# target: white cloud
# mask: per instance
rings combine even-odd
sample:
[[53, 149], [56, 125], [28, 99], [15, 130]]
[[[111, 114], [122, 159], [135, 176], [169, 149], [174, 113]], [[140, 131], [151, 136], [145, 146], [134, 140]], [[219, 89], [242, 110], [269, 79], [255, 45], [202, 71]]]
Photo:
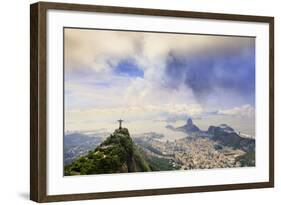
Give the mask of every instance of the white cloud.
[[151, 33], [131, 32], [109, 31], [82, 29], [65, 29], [65, 49], [66, 71], [73, 69], [85, 68], [90, 68], [102, 72], [108, 71], [122, 59], [131, 58], [135, 59], [139, 65], [141, 65], [144, 70], [150, 70], [154, 68], [158, 68], [163, 66], [163, 60], [172, 52], [178, 55], [183, 54], [193, 54], [205, 52], [211, 52], [215, 49], [217, 53], [231, 51], [247, 46], [255, 41], [248, 40], [250, 38], [242, 38], [222, 37], [203, 35], [185, 35], [171, 34]]
[[65, 116], [66, 124], [67, 129], [73, 130], [78, 128], [80, 124], [83, 124], [83, 122], [89, 122], [95, 124], [95, 123], [104, 122], [111, 123], [115, 122], [119, 118], [125, 119], [127, 121], [157, 120], [159, 120], [161, 115], [168, 116], [173, 115], [171, 116], [179, 115], [194, 116], [199, 114], [203, 111], [199, 104], [189, 104], [191, 105], [183, 104], [164, 104], [162, 105], [151, 105], [118, 107], [106, 108], [78, 109], [66, 110]]
[[179, 114], [196, 115], [201, 113], [202, 109], [200, 105], [198, 104], [193, 104], [189, 105], [185, 104], [165, 104], [160, 106], [156, 105], [133, 106], [123, 107], [104, 108], [96, 109], [95, 108], [91, 109], [79, 110], [81, 109], [70, 110], [69, 113], [78, 113], [84, 115], [84, 114], [89, 115], [101, 114], [104, 115], [110, 115], [114, 113], [119, 113], [117, 114], [124, 113], [131, 113], [136, 114], [134, 113], [151, 112], [166, 112], [172, 114]]
[[235, 116], [244, 117], [253, 117], [255, 114], [255, 108], [248, 104], [244, 105], [240, 107], [236, 107], [229, 109], [224, 110], [220, 110], [219, 109], [218, 114], [225, 115]]
[[[185, 54], [209, 53], [214, 51], [217, 53], [222, 52], [226, 52], [244, 47], [251, 43], [248, 38], [234, 38], [197, 35], [182, 35], [150, 33], [130, 32], [121, 32], [94, 30], [77, 29], [65, 29], [65, 71], [67, 75], [76, 69], [88, 69], [92, 70], [94, 74], [90, 75], [86, 74], [82, 76], [77, 81], [77, 76], [72, 79], [66, 80], [65, 85], [66, 90], [69, 91], [66, 95], [66, 115], [65, 117], [67, 129], [77, 129], [88, 126], [92, 128], [94, 123], [115, 121], [121, 117], [128, 120], [155, 119], [164, 113], [167, 115], [179, 115], [196, 116], [201, 114], [205, 111], [197, 102], [191, 89], [183, 85], [179, 85], [177, 89], [170, 90], [164, 87], [165, 83], [164, 70], [166, 64], [165, 60], [171, 52], [178, 55]], [[119, 77], [113, 74], [112, 70], [120, 62], [118, 61], [130, 58], [134, 59], [136, 63], [144, 72], [144, 77], [131, 79], [128, 77]], [[248, 105], [227, 110], [220, 110], [218, 114], [241, 116], [249, 116], [254, 114], [254, 108]], [[96, 85], [104, 82], [110, 83], [110, 88], [101, 88]]]
[[[178, 89], [172, 89], [161, 87], [161, 78], [153, 80], [139, 77], [131, 79], [131, 77], [111, 75], [103, 75], [99, 74], [98, 77], [87, 75], [77, 79], [76, 78], [68, 80], [65, 84], [66, 96], [65, 101], [67, 109], [82, 109], [92, 107], [103, 108], [139, 106], [139, 107], [152, 105], [159, 106], [166, 104], [196, 104], [197, 102], [194, 97], [192, 90], [183, 85], [179, 86]], [[104, 85], [106, 86], [99, 86]]]
[[159, 85], [159, 81], [155, 80], [150, 80], [138, 78], [131, 82], [131, 84], [124, 91], [124, 98], [128, 105], [149, 105], [154, 104], [158, 105], [167, 104], [193, 104], [197, 103], [193, 95], [193, 93], [190, 89], [183, 85], [176, 89], [166, 89]]
[[111, 32], [101, 31], [88, 30], [84, 29], [65, 29], [65, 52], [66, 68], [67, 70], [83, 68], [83, 69], [88, 68], [94, 69], [96, 71], [101, 71], [105, 72], [110, 68], [109, 65], [115, 65], [119, 59], [125, 58], [132, 54], [136, 52], [136, 47], [134, 42], [137, 37], [136, 35], [132, 34], [123, 35], [119, 33], [112, 34]]
[[[107, 102], [116, 100], [121, 99], [127, 101], [129, 105], [137, 105], [141, 103], [149, 104], [156, 103], [197, 103], [192, 90], [185, 85], [181, 86], [180, 84], [184, 84], [183, 80], [177, 79], [178, 83], [178, 89], [172, 92], [164, 87], [167, 83], [165, 82], [166, 76], [165, 69], [167, 56], [173, 53], [178, 55], [182, 54], [211, 53], [215, 50], [216, 54], [220, 52], [225, 52], [235, 50], [244, 47], [253, 42], [247, 38], [242, 38], [222, 37], [203, 35], [184, 35], [156, 33], [110, 31], [82, 29], [65, 29], [65, 69], [66, 75], [74, 69], [82, 69], [80, 70], [93, 69], [96, 75], [89, 79], [86, 74], [83, 77], [83, 87], [86, 80], [94, 82], [100, 79], [104, 79], [114, 85], [113, 89], [107, 91], [107, 96], [102, 97], [103, 90], [97, 89], [92, 92], [85, 88], [90, 93], [91, 97], [87, 94], [91, 100], [100, 92], [99, 99], [112, 97]], [[128, 79], [117, 79], [112, 72], [112, 71], [119, 61], [126, 58], [131, 58], [135, 60], [137, 65], [144, 70], [144, 77], [135, 79], [131, 81]], [[80, 98], [83, 92], [77, 91], [76, 93]], [[73, 83], [72, 81], [66, 81], [66, 86]]]

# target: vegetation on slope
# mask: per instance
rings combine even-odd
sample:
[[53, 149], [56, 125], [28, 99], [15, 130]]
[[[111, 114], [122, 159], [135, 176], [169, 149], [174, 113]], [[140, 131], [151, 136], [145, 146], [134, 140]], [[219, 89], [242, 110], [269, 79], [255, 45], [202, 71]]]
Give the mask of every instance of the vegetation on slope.
[[255, 166], [255, 152], [253, 151], [251, 152], [249, 152], [243, 155], [236, 158], [236, 161], [240, 162], [242, 168], [243, 167], [251, 167]]
[[128, 129], [122, 128], [123, 129], [118, 129], [112, 134], [94, 150], [89, 152], [86, 156], [81, 157], [74, 161], [69, 165], [64, 167], [64, 172], [66, 176], [73, 175], [77, 175], [100, 174], [112, 173], [133, 172], [138, 172], [151, 171], [150, 167], [143, 157], [141, 155], [136, 146], [133, 142], [130, 136]]

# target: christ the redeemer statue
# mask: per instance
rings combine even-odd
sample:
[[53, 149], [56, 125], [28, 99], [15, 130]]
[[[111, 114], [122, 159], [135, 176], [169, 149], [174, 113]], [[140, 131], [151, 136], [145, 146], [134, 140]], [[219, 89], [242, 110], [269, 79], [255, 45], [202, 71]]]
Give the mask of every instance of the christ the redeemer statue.
[[119, 129], [122, 129], [122, 124], [123, 120], [119, 119], [121, 120], [117, 120], [119, 123]]

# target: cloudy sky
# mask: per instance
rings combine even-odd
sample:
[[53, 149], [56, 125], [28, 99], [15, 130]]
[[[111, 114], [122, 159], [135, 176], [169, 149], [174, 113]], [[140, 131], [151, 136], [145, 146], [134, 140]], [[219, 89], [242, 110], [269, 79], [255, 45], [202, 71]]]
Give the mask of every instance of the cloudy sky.
[[[208, 125], [228, 122], [238, 129], [254, 135], [255, 103], [255, 39], [246, 37], [233, 37], [202, 35], [115, 31], [80, 29], [66, 29], [64, 31], [65, 45], [65, 124], [66, 130], [90, 130], [116, 127], [116, 120], [121, 118], [131, 125], [131, 132], [140, 132], [142, 128], [146, 131], [145, 125], [160, 122], [169, 124], [186, 121], [187, 117], [191, 117], [205, 128], [204, 124]], [[139, 124], [137, 129], [133, 124]]]

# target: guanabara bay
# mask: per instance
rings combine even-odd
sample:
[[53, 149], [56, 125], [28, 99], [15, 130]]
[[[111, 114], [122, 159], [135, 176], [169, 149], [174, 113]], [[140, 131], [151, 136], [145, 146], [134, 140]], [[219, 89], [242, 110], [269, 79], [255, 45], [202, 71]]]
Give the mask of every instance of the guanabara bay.
[[139, 134], [131, 137], [128, 129], [120, 127], [107, 137], [101, 137], [106, 135], [105, 133], [88, 135], [79, 133], [70, 133], [65, 136], [64, 174], [67, 176], [76, 175], [140, 172], [178, 170], [203, 169], [241, 167], [248, 167], [255, 166], [255, 139], [242, 135], [226, 124], [222, 124], [218, 126], [211, 126], [205, 131], [200, 130], [189, 117], [186, 124], [180, 127], [166, 126], [166, 128], [175, 132], [181, 132], [187, 136], [174, 140], [165, 140], [164, 135], [152, 132]]
[[231, 175], [241, 171], [245, 172], [254, 170], [256, 166], [256, 138], [257, 134], [256, 107], [256, 38], [249, 36], [236, 36], [183, 33], [183, 31], [176, 33], [161, 31], [136, 31], [65, 27], [63, 31], [64, 46], [63, 99], [58, 95], [58, 102], [63, 101], [63, 162], [64, 176], [91, 175], [108, 174], [116, 174], [123, 176], [127, 173], [135, 175], [159, 175], [161, 171], [168, 171], [173, 174], [183, 173], [190, 176], [196, 172], [211, 174], [216, 169], [221, 169], [215, 173], [226, 172]]

